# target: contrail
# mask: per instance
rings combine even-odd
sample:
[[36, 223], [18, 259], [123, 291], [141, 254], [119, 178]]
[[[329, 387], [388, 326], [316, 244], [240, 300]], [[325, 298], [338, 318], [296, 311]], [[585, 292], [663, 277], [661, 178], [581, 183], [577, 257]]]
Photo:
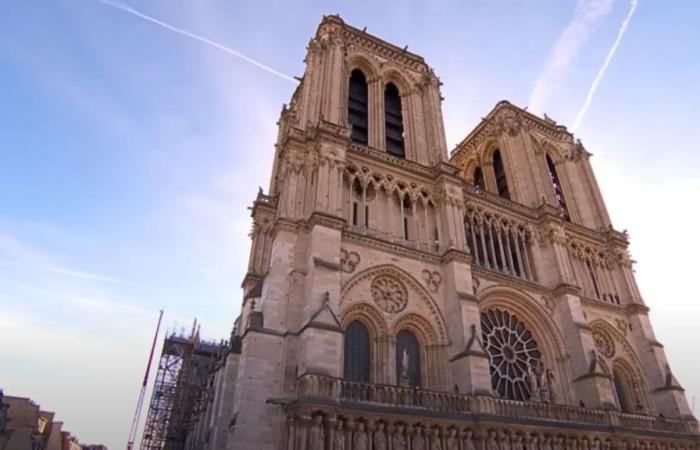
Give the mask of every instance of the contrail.
[[613, 58], [631, 19], [635, 12], [638, 5], [638, 0], [631, 0], [629, 12], [623, 21], [618, 32], [617, 36], [595, 78], [589, 90], [586, 98], [582, 106], [572, 127], [574, 133], [581, 123], [592, 101], [592, 99]]
[[149, 22], [156, 24], [162, 27], [182, 35], [189, 37], [241, 59], [283, 79], [296, 83], [298, 83], [297, 79], [280, 72], [273, 68], [255, 60], [241, 53], [234, 49], [230, 48], [184, 29], [175, 27], [143, 13], [133, 8], [129, 5], [119, 0], [98, 0], [102, 3], [108, 6], [119, 9], [125, 12], [129, 13]]
[[529, 110], [538, 113], [543, 113], [550, 99], [557, 90], [570, 69], [571, 64], [580, 50], [587, 42], [595, 29], [611, 11], [614, 0], [578, 0], [574, 12], [573, 18], [560, 34], [551, 50], [544, 67], [533, 87], [528, 104]]

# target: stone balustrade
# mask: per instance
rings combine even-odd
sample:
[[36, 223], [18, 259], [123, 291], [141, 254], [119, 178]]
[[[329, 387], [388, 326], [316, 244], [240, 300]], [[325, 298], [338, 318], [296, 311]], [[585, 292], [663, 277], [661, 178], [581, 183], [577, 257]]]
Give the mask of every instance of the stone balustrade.
[[509, 400], [485, 395], [470, 395], [448, 392], [441, 392], [378, 384], [361, 383], [325, 376], [306, 374], [297, 380], [297, 395], [300, 400], [317, 401], [321, 403], [341, 404], [373, 405], [399, 413], [403, 410], [414, 414], [424, 410], [430, 413], [446, 413], [451, 417], [473, 420], [507, 419], [517, 421], [535, 421], [539, 423], [554, 423], [567, 426], [588, 425], [604, 428], [617, 428], [697, 435], [699, 431], [698, 422], [693, 419], [676, 419], [625, 413], [616, 410], [596, 409], [557, 404]]

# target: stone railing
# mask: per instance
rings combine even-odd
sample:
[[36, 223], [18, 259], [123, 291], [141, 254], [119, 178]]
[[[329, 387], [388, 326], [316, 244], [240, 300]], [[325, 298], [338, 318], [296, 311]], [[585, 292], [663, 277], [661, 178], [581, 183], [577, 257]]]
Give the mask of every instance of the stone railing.
[[463, 413], [470, 413], [472, 398], [466, 396], [452, 393], [423, 390], [397, 386], [376, 384], [361, 383], [334, 378], [307, 374], [299, 378], [297, 392], [300, 397], [313, 397], [337, 401], [359, 403], [371, 403], [395, 407], [424, 409], [432, 411], [439, 411]]
[[297, 394], [300, 399], [317, 400], [324, 402], [369, 404], [398, 409], [423, 409], [430, 412], [449, 413], [466, 416], [487, 418], [492, 417], [507, 418], [515, 420], [534, 419], [545, 421], [583, 424], [602, 427], [616, 427], [677, 433], [698, 434], [700, 430], [696, 421], [692, 420], [673, 419], [626, 413], [614, 410], [586, 408], [567, 405], [509, 400], [485, 395], [471, 395], [415, 389], [397, 386], [354, 382], [325, 376], [306, 374], [297, 380]]

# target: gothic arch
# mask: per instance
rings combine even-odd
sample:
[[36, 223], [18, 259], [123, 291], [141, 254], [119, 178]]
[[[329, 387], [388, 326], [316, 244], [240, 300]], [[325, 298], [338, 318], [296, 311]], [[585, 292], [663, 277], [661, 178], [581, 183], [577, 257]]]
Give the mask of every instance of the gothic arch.
[[492, 138], [487, 140], [481, 144], [479, 150], [476, 152], [480, 160], [488, 164], [492, 164], [493, 156], [494, 152], [500, 149], [503, 158], [503, 150], [499, 144], [496, 139]]
[[374, 59], [361, 51], [356, 50], [350, 52], [346, 58], [347, 76], [348, 78], [353, 70], [357, 69], [363, 72], [368, 83], [368, 84], [379, 75], [380, 69]]
[[463, 176], [468, 182], [473, 183], [473, 178], [474, 170], [478, 167], [482, 167], [482, 171], [484, 170], [480, 159], [477, 154], [471, 154], [462, 164], [462, 170]]
[[616, 369], [621, 370], [630, 377], [638, 381], [640, 399], [638, 399], [647, 413], [654, 413], [654, 404], [649, 395], [650, 391], [646, 378], [642, 369], [642, 364], [633, 348], [618, 330], [603, 319], [598, 319], [591, 322], [590, 326], [593, 332], [598, 330], [604, 333], [612, 339], [615, 345], [615, 350], [611, 356], [601, 355], [607, 363], [606, 365], [613, 371]]
[[384, 264], [366, 269], [348, 280], [341, 286], [340, 302], [341, 310], [347, 298], [353, 288], [362, 282], [369, 280], [379, 275], [388, 275], [398, 279], [405, 284], [409, 292], [409, 298], [411, 293], [416, 297], [427, 311], [433, 324], [435, 336], [435, 342], [442, 345], [448, 343], [448, 338], [447, 329], [439, 307], [425, 287], [415, 278], [409, 273], [395, 266], [388, 264]]
[[[411, 89], [411, 85], [404, 75], [400, 69], [388, 63], [383, 69], [381, 76], [385, 87], [388, 83], [392, 83], [398, 88], [399, 94], [402, 100], [406, 98], [406, 96]], [[405, 108], [405, 105], [401, 105]]]
[[551, 143], [547, 141], [543, 141], [542, 147], [543, 155], [549, 155], [555, 165], [557, 165], [565, 161], [564, 155], [560, 149]]
[[341, 325], [344, 329], [353, 321], [360, 321], [369, 331], [371, 338], [377, 338], [387, 335], [388, 330], [386, 322], [381, 313], [375, 307], [368, 303], [363, 302], [353, 304], [341, 311], [340, 316]]
[[552, 369], [555, 375], [555, 390], [558, 397], [563, 399], [565, 403], [570, 403], [573, 397], [569, 385], [571, 375], [566, 358], [566, 348], [564, 340], [558, 328], [543, 305], [527, 293], [508, 287], [500, 285], [496, 285], [485, 288], [476, 295], [480, 312], [495, 308], [500, 308], [516, 316], [534, 336], [543, 361], [547, 367]]
[[421, 347], [422, 352], [425, 353], [426, 349], [431, 346], [440, 344], [438, 337], [432, 325], [423, 317], [414, 313], [407, 313], [397, 317], [393, 320], [390, 328], [392, 336], [397, 336], [400, 331], [405, 330], [412, 332], [417, 337]]

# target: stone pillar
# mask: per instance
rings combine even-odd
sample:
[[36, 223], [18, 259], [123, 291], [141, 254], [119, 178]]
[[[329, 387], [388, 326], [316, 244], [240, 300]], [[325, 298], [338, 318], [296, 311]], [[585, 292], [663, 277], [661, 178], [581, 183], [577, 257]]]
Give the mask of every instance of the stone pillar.
[[316, 214], [310, 219], [313, 224], [307, 243], [306, 283], [303, 296], [302, 325], [299, 335], [298, 371], [300, 376], [306, 373], [314, 373], [338, 377], [342, 375], [342, 357], [343, 331], [338, 320], [340, 295], [340, 246], [341, 234], [339, 221], [332, 227], [322, 223], [329, 219]]
[[571, 369], [574, 375], [573, 384], [576, 396], [576, 400], [581, 401], [588, 407], [599, 408], [612, 408], [615, 404], [614, 396], [610, 378], [602, 372], [598, 364], [593, 337], [584, 317], [579, 297], [575, 295], [576, 289], [564, 287], [557, 292], [554, 313], [563, 336], [566, 349], [570, 356]]
[[468, 255], [451, 249], [444, 257], [446, 261], [444, 268], [445, 277], [445, 316], [451, 343], [448, 351], [449, 367], [452, 377], [460, 393], [491, 394], [489, 360], [481, 344], [481, 333], [479, 307], [476, 298], [473, 294], [473, 285]]
[[372, 77], [367, 80], [368, 84], [368, 125], [369, 129], [368, 142], [369, 146], [376, 149], [381, 150], [385, 148], [385, 138], [384, 129], [385, 125], [384, 118], [384, 85], [380, 77]]

